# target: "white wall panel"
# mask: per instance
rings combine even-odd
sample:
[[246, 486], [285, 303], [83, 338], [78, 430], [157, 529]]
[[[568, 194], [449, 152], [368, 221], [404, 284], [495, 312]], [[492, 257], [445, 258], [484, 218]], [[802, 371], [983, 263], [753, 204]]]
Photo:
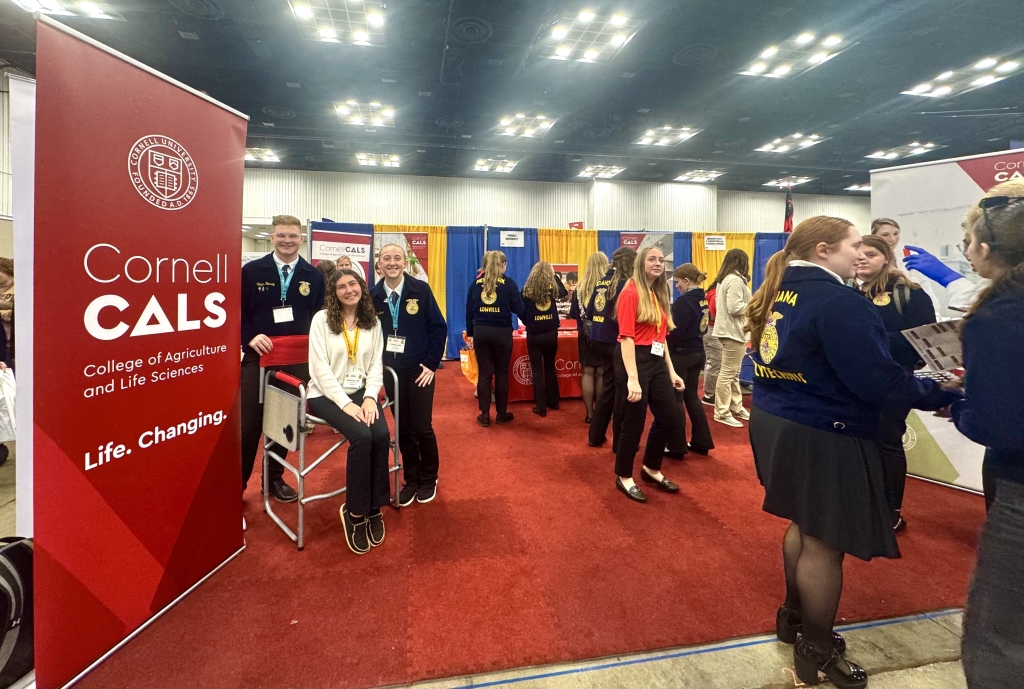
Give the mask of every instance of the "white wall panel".
[[[717, 196], [718, 216], [718, 227], [720, 231], [757, 232], [782, 232], [785, 211], [785, 193], [771, 192], [751, 192], [719, 191]], [[793, 194], [794, 226], [804, 219], [817, 215], [827, 215], [845, 218], [852, 222], [863, 232], [870, 231], [870, 198], [858, 196], [840, 196]]]
[[562, 184], [505, 180], [486, 180], [398, 175], [246, 169], [242, 220], [247, 223], [268, 223], [274, 215], [286, 212], [303, 220], [327, 217], [339, 222], [356, 222], [390, 224], [482, 225], [532, 227], [568, 227], [568, 222], [588, 220], [589, 184]]
[[10, 156], [9, 97], [7, 70], [0, 70], [0, 216], [11, 217], [13, 213], [11, 165]]
[[599, 229], [670, 231], [713, 231], [716, 227], [717, 205], [716, 198], [717, 190], [714, 186], [672, 183], [622, 182], [595, 180], [594, 185], [594, 224]]

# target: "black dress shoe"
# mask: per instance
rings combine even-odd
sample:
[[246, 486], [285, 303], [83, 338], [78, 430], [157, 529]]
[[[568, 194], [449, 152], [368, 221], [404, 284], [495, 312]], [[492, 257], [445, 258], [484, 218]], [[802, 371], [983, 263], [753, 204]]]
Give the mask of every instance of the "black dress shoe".
[[602, 438], [599, 442], [595, 442], [591, 441], [588, 438], [588, 446], [593, 447], [600, 447], [604, 445], [607, 441], [607, 439], [606, 438]]
[[534, 414], [535, 414], [541, 417], [546, 417], [547, 413], [545, 409], [541, 409], [538, 407], [534, 407], [532, 410]]
[[591, 422], [591, 417], [588, 415], [587, 415], [584, 422], [589, 425]]
[[693, 445], [688, 445], [688, 450], [697, 454], [704, 455], [708, 455], [711, 448], [707, 449], [694, 447]]
[[680, 460], [684, 459], [686, 452], [677, 452], [666, 450], [665, 449], [664, 456], [676, 460]]
[[670, 493], [675, 493], [679, 492], [679, 486], [666, 478], [658, 479], [648, 474], [645, 470], [641, 470], [640, 474], [643, 481], [655, 485], [662, 491]]
[[278, 502], [287, 503], [293, 502], [298, 499], [298, 495], [296, 491], [283, 481], [283, 479], [271, 482], [269, 492]]
[[898, 510], [894, 512], [894, 517], [893, 528], [895, 533], [900, 533], [906, 530], [907, 526], [907, 522], [901, 513]]
[[861, 689], [867, 685], [868, 675], [864, 669], [852, 662], [845, 661], [851, 670], [847, 673], [840, 668], [840, 657], [836, 650], [832, 649], [825, 653], [819, 651], [802, 639], [794, 647], [794, 668], [797, 678], [804, 684], [810, 686], [820, 684], [819, 672], [825, 674], [828, 680], [838, 689]]
[[617, 489], [627, 495], [632, 500], [642, 503], [647, 503], [647, 497], [638, 486], [635, 485], [628, 489], [623, 484], [618, 477], [616, 480], [616, 485]]
[[[777, 610], [776, 631], [778, 639], [784, 643], [792, 645], [796, 643], [798, 634], [802, 631], [802, 621], [799, 615], [783, 605]], [[832, 631], [833, 646], [839, 654], [845, 654], [847, 647], [844, 637], [837, 632]]]
[[513, 413], [509, 412], [502, 413], [496, 414], [495, 421], [496, 424], [501, 425], [509, 422], [514, 419]]
[[553, 410], [557, 410], [556, 411], [560, 409], [560, 403], [556, 402], [552, 404], [548, 404], [548, 407]]
[[490, 419], [489, 414], [485, 413], [478, 414], [477, 420], [480, 425], [487, 428], [490, 424]]

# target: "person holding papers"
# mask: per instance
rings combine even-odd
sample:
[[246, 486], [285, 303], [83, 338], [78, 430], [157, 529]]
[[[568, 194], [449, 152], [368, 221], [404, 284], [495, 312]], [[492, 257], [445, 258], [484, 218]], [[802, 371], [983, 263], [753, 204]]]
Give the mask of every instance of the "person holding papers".
[[361, 276], [352, 269], [339, 269], [331, 276], [325, 299], [325, 308], [313, 317], [309, 337], [309, 374], [308, 408], [311, 414], [324, 420], [347, 438], [349, 443], [346, 472], [346, 502], [340, 509], [347, 545], [358, 556], [384, 542], [385, 532], [381, 508], [390, 501], [388, 457], [390, 434], [387, 424], [382, 417], [378, 396], [383, 385], [383, 361], [384, 337], [369, 291]]
[[[861, 257], [857, 269], [857, 278], [862, 293], [872, 302], [885, 325], [892, 357], [911, 373], [923, 365], [917, 352], [901, 331], [937, 322], [932, 300], [925, 291], [897, 268], [891, 245], [881, 236], [873, 235], [862, 237]], [[893, 515], [893, 528], [898, 533], [907, 527], [901, 511], [906, 480], [907, 460], [903, 444], [909, 405], [883, 408], [879, 440], [884, 467], [887, 500]]]

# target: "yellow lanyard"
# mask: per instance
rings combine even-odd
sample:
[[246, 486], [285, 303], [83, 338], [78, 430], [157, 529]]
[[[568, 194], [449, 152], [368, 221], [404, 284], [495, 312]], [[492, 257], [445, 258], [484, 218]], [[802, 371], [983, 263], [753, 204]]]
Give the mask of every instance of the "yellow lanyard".
[[656, 309], [656, 320], [657, 328], [655, 338], [656, 340], [660, 335], [660, 330], [662, 322], [662, 311], [660, 303], [657, 299], [655, 292], [651, 289], [651, 297]]
[[354, 331], [354, 339], [350, 340], [347, 327], [343, 322], [342, 334], [348, 351], [348, 358], [354, 364], [356, 360], [356, 352], [358, 347], [360, 331], [357, 325]]

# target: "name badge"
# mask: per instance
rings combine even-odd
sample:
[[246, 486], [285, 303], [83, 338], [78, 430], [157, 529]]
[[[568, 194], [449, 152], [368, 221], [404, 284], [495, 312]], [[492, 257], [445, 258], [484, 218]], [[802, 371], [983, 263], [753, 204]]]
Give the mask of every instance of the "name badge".
[[658, 341], [654, 341], [651, 346], [651, 354], [655, 356], [664, 356], [664, 343]]
[[293, 306], [283, 306], [274, 308], [273, 313], [274, 323], [286, 323], [294, 321], [293, 310]]
[[386, 351], [392, 353], [404, 353], [406, 342], [406, 338], [401, 336], [388, 336], [386, 340]]
[[343, 383], [343, 388], [354, 389], [360, 389], [363, 385], [363, 374], [359, 371], [354, 371], [350, 370], [345, 373]]

